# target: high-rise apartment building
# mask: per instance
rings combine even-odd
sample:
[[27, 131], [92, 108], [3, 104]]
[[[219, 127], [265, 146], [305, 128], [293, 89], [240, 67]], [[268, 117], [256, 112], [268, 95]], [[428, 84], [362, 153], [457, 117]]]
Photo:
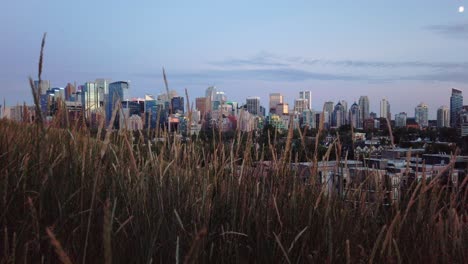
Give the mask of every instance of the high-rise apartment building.
[[294, 112], [300, 114], [302, 114], [303, 111], [307, 109], [309, 109], [308, 106], [308, 100], [306, 99], [295, 99], [294, 106]]
[[386, 100], [385, 98], [381, 100], [380, 105], [380, 118], [386, 118], [390, 121], [391, 120], [390, 105], [387, 99]]
[[307, 109], [312, 109], [312, 98], [311, 91], [300, 91], [299, 94], [299, 99], [306, 99], [307, 101]]
[[289, 113], [289, 104], [287, 103], [281, 103], [277, 105], [276, 110], [276, 114], [279, 115], [288, 115]]
[[315, 112], [309, 109], [305, 109], [302, 114], [302, 126], [306, 126], [310, 128], [316, 128]]
[[361, 126], [362, 122], [360, 122], [360, 112], [359, 105], [355, 102], [351, 107], [349, 111], [349, 122], [353, 127], [354, 128], [362, 128]]
[[280, 94], [282, 93], [270, 93], [269, 98], [269, 109], [268, 109], [270, 113], [277, 114], [276, 108], [277, 110], [277, 105], [282, 104], [283, 104], [284, 96]]
[[456, 128], [460, 125], [459, 115], [463, 107], [463, 98], [462, 91], [457, 89], [452, 89], [452, 93], [450, 99], [450, 121], [451, 127]]
[[332, 118], [334, 110], [334, 103], [331, 101], [329, 101], [324, 103], [324, 108], [323, 110], [325, 127], [330, 127], [332, 124]]
[[260, 97], [250, 97], [246, 99], [247, 111], [251, 114], [255, 115], [259, 115], [261, 114], [260, 107]]
[[406, 127], [407, 121], [407, 114], [405, 112], [401, 112], [401, 113], [395, 115], [395, 126], [398, 127]]
[[227, 97], [223, 91], [216, 91], [216, 93], [214, 101], [212, 102], [213, 108], [213, 110], [218, 110], [226, 103], [227, 99]]
[[370, 107], [369, 98], [366, 96], [361, 96], [359, 100], [360, 116], [360, 121], [363, 122], [365, 121], [363, 120], [369, 119], [370, 115]]
[[334, 111], [332, 117], [332, 127], [334, 127], [338, 128], [346, 124], [346, 112], [343, 105], [342, 106], [341, 102], [337, 102], [339, 103], [335, 106]]
[[468, 135], [468, 110], [466, 109], [462, 109], [459, 113], [459, 121], [460, 133], [461, 137], [467, 137]]
[[441, 106], [437, 111], [437, 127], [441, 128], [444, 127], [450, 127], [450, 109], [446, 106]]
[[415, 121], [418, 123], [420, 127], [428, 127], [428, 105], [424, 103], [420, 103], [415, 109]]
[[216, 87], [212, 86], [211, 86], [207, 88], [205, 94], [206, 104], [205, 102], [207, 112], [210, 112], [214, 110], [214, 103], [216, 96], [217, 91]]
[[346, 100], [340, 100], [340, 102], [343, 107], [344, 113], [345, 113], [344, 116], [345, 123], [343, 124], [348, 124], [348, 104]]

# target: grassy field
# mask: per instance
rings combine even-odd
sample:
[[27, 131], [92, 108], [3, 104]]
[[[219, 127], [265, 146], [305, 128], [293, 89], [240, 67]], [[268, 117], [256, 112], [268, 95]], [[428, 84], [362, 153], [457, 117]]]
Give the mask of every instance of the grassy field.
[[253, 148], [242, 151], [238, 143], [190, 141], [183, 143], [165, 134], [166, 141], [155, 144], [145, 141], [143, 135], [134, 137], [128, 133], [108, 133], [100, 130], [102, 140], [93, 136], [86, 130], [61, 128], [52, 126], [43, 130], [40, 126], [0, 120], [0, 219], [2, 236], [0, 245], [1, 263], [54, 263], [60, 261], [67, 263], [189, 263], [193, 262], [230, 263], [234, 262], [287, 263], [319, 262], [348, 263], [364, 262], [375, 263], [468, 263], [467, 179], [457, 191], [441, 185], [438, 180], [415, 182], [403, 197], [402, 201], [389, 207], [381, 206], [381, 200], [371, 204], [365, 203], [365, 192], [356, 191], [357, 203], [349, 203], [333, 195], [326, 195], [320, 185], [301, 180], [289, 166], [291, 151], [288, 146], [280, 153], [275, 153], [276, 163], [267, 173], [254, 167], [255, 158], [264, 156]]

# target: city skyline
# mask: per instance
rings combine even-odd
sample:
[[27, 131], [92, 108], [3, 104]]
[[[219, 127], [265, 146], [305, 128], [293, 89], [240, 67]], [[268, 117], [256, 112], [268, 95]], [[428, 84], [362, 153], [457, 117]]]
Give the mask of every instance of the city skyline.
[[[258, 96], [248, 96], [239, 101], [234, 100], [226, 96], [225, 92], [220, 90], [216, 86], [211, 86], [206, 88], [203, 96], [192, 98], [190, 103], [194, 110], [205, 112], [205, 108], [199, 108], [199, 99], [206, 100], [209, 91], [216, 90], [219, 96], [224, 97], [223, 101], [235, 102], [239, 106], [249, 106], [249, 99], [256, 98], [258, 107], [262, 107], [267, 114], [275, 114], [275, 110], [271, 108], [272, 96], [281, 96], [281, 105], [285, 104], [290, 111], [301, 113], [309, 104], [308, 99], [302, 99], [304, 93], [313, 98], [311, 91], [299, 91], [290, 107], [288, 102], [285, 98], [284, 94], [280, 92], [269, 93], [268, 98], [264, 99]], [[360, 115], [373, 114], [382, 118], [382, 103], [386, 103], [386, 114], [389, 120], [395, 120], [397, 113], [409, 113], [408, 117], [416, 118], [418, 114], [411, 115], [412, 111], [417, 111], [421, 104], [424, 104], [427, 110], [427, 120], [437, 120], [439, 116], [439, 110], [444, 107], [448, 108], [451, 103], [446, 105], [443, 104], [435, 109], [431, 109], [424, 101], [420, 101], [411, 111], [391, 112], [390, 107], [391, 105], [386, 96], [378, 102], [380, 109], [374, 109], [370, 106], [372, 101], [365, 95], [361, 95], [359, 100], [355, 100], [351, 103], [345, 100], [331, 101], [325, 101], [321, 108], [311, 108], [312, 111], [319, 113], [324, 110], [334, 112], [328, 109], [326, 104], [332, 104], [332, 110], [336, 105], [340, 104], [344, 105], [344, 112], [349, 114], [348, 104], [357, 104], [359, 105], [364, 102], [367, 106], [360, 108]], [[52, 86], [50, 80], [43, 80], [42, 92], [45, 94], [48, 89], [60, 91], [66, 94], [70, 93], [70, 89], [82, 93], [86, 93], [90, 88], [94, 89], [98, 87], [103, 90], [97, 95], [96, 102], [93, 104], [97, 106], [99, 100], [103, 101], [107, 94], [106, 89], [108, 84], [113, 81], [109, 79], [102, 79], [98, 78], [93, 81], [88, 81], [82, 84], [76, 84], [76, 88], [73, 84], [69, 83], [63, 87], [58, 87]], [[144, 95], [134, 95], [131, 91], [127, 91], [124, 101], [147, 100], [143, 98], [152, 97], [164, 98], [167, 97], [167, 92], [163, 92], [156, 94], [145, 93]], [[174, 89], [170, 89], [171, 97], [177, 97], [179, 93]], [[451, 89], [452, 95], [448, 100], [452, 101], [453, 93], [455, 91], [463, 93], [461, 90]], [[131, 84], [131, 81], [117, 81], [113, 83], [126, 83]], [[22, 104], [9, 104], [3, 105], [3, 101], [0, 106], [13, 106]], [[463, 105], [463, 96], [461, 96], [460, 107], [459, 111]], [[107, 115], [111, 114], [107, 108], [110, 106], [106, 106]], [[299, 101], [301, 105], [298, 110], [296, 109]], [[35, 84], [38, 88], [38, 81], [34, 81]], [[77, 99], [80, 101], [85, 99]], [[106, 94], [101, 94], [102, 91]], [[256, 111], [253, 112], [257, 115]], [[275, 101], [278, 99], [272, 99]], [[302, 103], [303, 100], [306, 102]]]
[[[176, 4], [154, 1], [139, 5], [84, 1], [70, 4], [57, 1], [33, 2], [24, 8], [24, 3], [12, 2], [6, 3], [7, 12], [0, 19], [0, 33], [5, 36], [0, 55], [3, 59], [0, 63], [0, 76], [3, 83], [0, 94], [10, 106], [24, 101], [32, 102], [27, 77], [36, 73], [39, 42], [42, 32], [48, 32], [44, 65], [44, 79], [51, 80], [52, 87], [63, 87], [69, 82], [85, 83], [96, 78], [132, 81], [133, 94], [142, 97], [146, 94], [164, 93], [161, 68], [166, 66], [170, 88], [182, 94], [186, 87], [191, 98], [202, 96], [207, 86], [215, 85], [235, 101], [244, 102], [246, 97], [259, 96], [263, 105], [267, 106], [269, 93], [280, 92], [285, 96], [285, 102], [292, 106], [299, 90], [312, 90], [312, 108], [320, 110], [324, 102], [346, 100], [350, 106], [362, 95], [369, 95], [371, 111], [378, 112], [380, 100], [386, 97], [392, 106], [392, 114], [402, 112], [412, 113], [417, 103], [424, 102], [429, 106], [429, 118], [435, 119], [437, 109], [442, 105], [449, 105], [450, 89], [455, 88], [468, 93], [468, 77], [465, 73], [468, 68], [468, 55], [461, 52], [467, 44], [466, 13], [458, 13], [459, 2], [424, 1], [380, 3], [373, 1], [310, 3], [301, 1], [288, 3], [270, 1], [251, 3], [244, 2], [212, 4], [208, 2], [186, 3], [183, 8]], [[96, 19], [90, 20], [79, 18], [84, 13]], [[398, 21], [394, 21], [394, 13], [400, 13]], [[41, 13], [41, 19], [35, 19], [37, 13]], [[132, 19], [117, 19], [125, 16]]]

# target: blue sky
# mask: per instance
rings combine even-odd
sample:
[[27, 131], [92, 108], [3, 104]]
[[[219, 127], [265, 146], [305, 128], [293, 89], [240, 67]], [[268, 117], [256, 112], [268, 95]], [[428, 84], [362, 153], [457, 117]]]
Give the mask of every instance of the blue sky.
[[415, 0], [295, 1], [90, 1], [16, 0], [3, 2], [0, 20], [0, 81], [0, 97], [4, 97], [8, 104], [32, 102], [26, 77], [36, 74], [40, 40], [43, 32], [48, 33], [45, 55], [44, 78], [51, 80], [52, 86], [63, 87], [69, 82], [81, 83], [98, 78], [110, 78], [114, 80], [130, 80], [132, 84], [132, 96], [142, 97], [145, 93], [156, 94], [165, 91], [160, 68], [166, 67], [170, 88], [183, 94], [186, 87], [192, 99], [203, 94], [206, 87], [213, 85], [226, 92], [230, 99], [243, 102], [247, 96], [260, 96], [264, 105], [268, 103], [268, 92], [282, 92], [291, 104], [302, 88], [313, 92], [313, 108], [320, 109], [325, 101], [347, 100], [350, 104], [361, 95], [369, 95], [371, 102], [371, 110], [378, 112], [380, 99], [386, 97], [390, 101], [393, 115], [403, 110], [413, 115], [415, 106], [422, 100], [430, 105], [430, 117], [435, 117], [436, 108], [449, 102], [450, 88], [455, 87], [468, 93], [468, 13], [458, 13], [458, 6], [468, 4], [468, 0]]

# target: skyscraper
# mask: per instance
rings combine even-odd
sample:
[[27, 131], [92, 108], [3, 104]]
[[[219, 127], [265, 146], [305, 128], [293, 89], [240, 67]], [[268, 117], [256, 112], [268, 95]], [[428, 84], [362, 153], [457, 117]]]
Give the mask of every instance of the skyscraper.
[[390, 104], [388, 100], [384, 98], [384, 99], [381, 100], [380, 105], [380, 118], [386, 118], [390, 121], [392, 119], [391, 116], [390, 108]]
[[216, 91], [216, 93], [213, 103], [212, 101], [213, 110], [218, 110], [224, 105], [227, 100], [227, 97], [223, 91]]
[[74, 86], [70, 83], [69, 82], [65, 88], [65, 100], [67, 101], [71, 101], [73, 98], [73, 94], [77, 93], [76, 92], [76, 90]]
[[308, 109], [312, 109], [312, 103], [311, 99], [312, 101], [311, 91], [300, 91], [299, 94], [299, 99], [306, 99], [308, 103], [307, 102], [307, 107]]
[[289, 104], [287, 103], [281, 103], [277, 105], [276, 110], [276, 114], [279, 115], [288, 115], [289, 113]]
[[283, 95], [282, 95], [279, 93], [270, 93], [269, 98], [269, 109], [268, 109], [270, 113], [273, 113], [277, 114], [276, 109], [278, 104], [282, 104], [284, 99]]
[[329, 101], [324, 103], [324, 107], [323, 111], [325, 127], [329, 128], [332, 124], [332, 118], [334, 110], [334, 103], [331, 101]]
[[48, 90], [50, 89], [51, 85], [50, 86], [50, 81], [46, 80], [41, 80], [40, 85], [39, 87], [39, 81], [37, 80], [33, 82], [36, 88], [41, 90], [41, 95], [45, 95]]
[[295, 99], [294, 106], [294, 111], [297, 113], [302, 114], [303, 111], [307, 109], [308, 109], [308, 100], [306, 99]]
[[250, 97], [246, 99], [247, 111], [251, 114], [255, 115], [259, 115], [261, 114], [260, 107], [260, 97]]
[[310, 128], [316, 128], [315, 114], [316, 113], [309, 109], [305, 109], [302, 114], [302, 126], [306, 126]]
[[82, 89], [81, 96], [82, 108], [84, 111], [86, 117], [89, 118], [91, 114], [92, 113], [96, 112], [97, 109], [99, 109], [101, 100], [100, 99], [100, 94], [94, 82], [86, 82], [83, 87]]
[[345, 116], [346, 118], [346, 112], [343, 105], [342, 106], [341, 102], [337, 102], [339, 103], [335, 106], [332, 117], [332, 127], [334, 127], [338, 128], [346, 124], [345, 121], [346, 121]]
[[427, 127], [428, 125], [428, 105], [424, 103], [420, 103], [415, 109], [415, 121], [418, 123], [420, 127]]
[[111, 119], [115, 104], [120, 101], [127, 100], [129, 99], [129, 90], [130, 86], [129, 82], [123, 81], [118, 81], [109, 84], [109, 93], [108, 98], [106, 101], [106, 119], [107, 123], [109, 123]]
[[450, 111], [448, 107], [446, 106], [441, 106], [437, 111], [437, 127], [441, 128], [444, 127], [449, 127], [450, 125]]
[[401, 112], [401, 113], [395, 115], [395, 126], [398, 127], [406, 127], [407, 121], [407, 114], [405, 112]]
[[345, 113], [344, 116], [344, 124], [348, 124], [348, 104], [346, 100], [340, 100], [340, 102], [343, 107], [344, 113]]
[[163, 105], [164, 106], [162, 101], [158, 100], [156, 100], [156, 97], [152, 95], [145, 95], [145, 103], [144, 107], [145, 117], [145, 127], [148, 128], [156, 128], [158, 124], [164, 124], [167, 118], [167, 109], [164, 109]]
[[467, 137], [468, 135], [468, 110], [466, 109], [462, 109], [459, 113], [459, 121], [460, 133], [461, 137]]
[[354, 102], [349, 111], [349, 122], [353, 127], [354, 128], [363, 128], [361, 127], [360, 116], [360, 112], [358, 104], [355, 102]]
[[207, 111], [206, 110], [206, 97], [197, 97], [195, 106], [196, 110], [200, 111], [200, 114], [202, 118], [204, 118]]
[[370, 112], [369, 99], [367, 96], [361, 96], [359, 100], [360, 116], [360, 121], [363, 122], [370, 117], [369, 112]]
[[173, 113], [184, 113], [184, 97], [176, 96], [178, 97], [173, 97], [171, 100], [171, 104]]
[[387, 117], [390, 122], [392, 120], [391, 109], [390, 104], [387, 100]]
[[266, 116], [266, 111], [265, 107], [261, 106], [260, 107], [260, 115], [264, 117]]
[[216, 87], [212, 86], [211, 86], [207, 88], [205, 93], [206, 103], [206, 111], [208, 112], [212, 112], [210, 111], [215, 110], [214, 107], [214, 102], [216, 98], [217, 91]]
[[98, 90], [101, 103], [102, 104], [104, 105], [109, 92], [109, 85], [111, 81], [106, 79], [96, 79], [95, 82], [97, 89]]
[[456, 89], [452, 89], [452, 92], [450, 100], [450, 121], [451, 127], [456, 128], [459, 126], [460, 122], [459, 118], [459, 114], [463, 107], [463, 98], [462, 91]]

